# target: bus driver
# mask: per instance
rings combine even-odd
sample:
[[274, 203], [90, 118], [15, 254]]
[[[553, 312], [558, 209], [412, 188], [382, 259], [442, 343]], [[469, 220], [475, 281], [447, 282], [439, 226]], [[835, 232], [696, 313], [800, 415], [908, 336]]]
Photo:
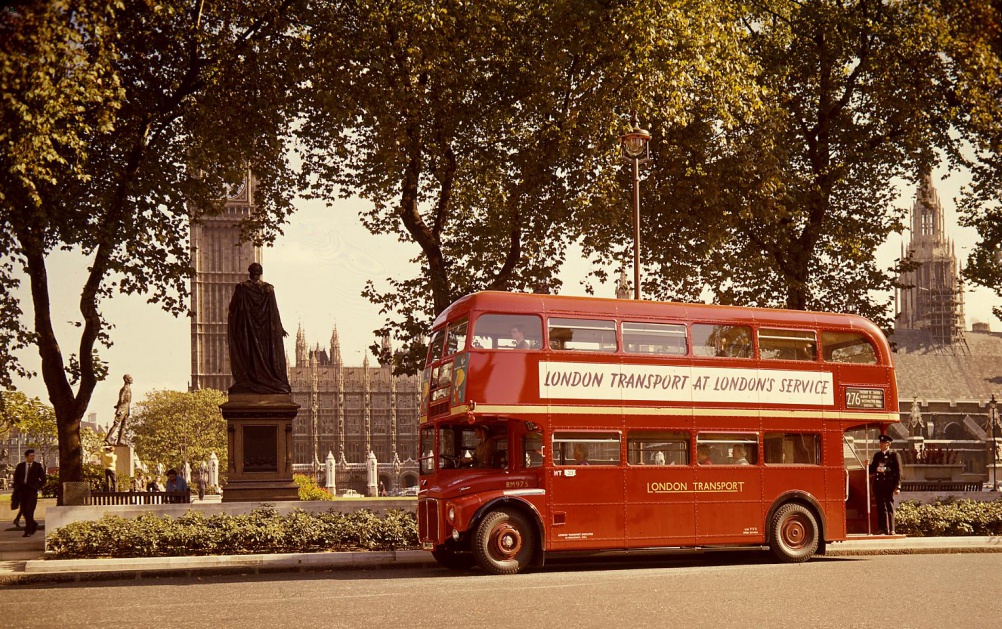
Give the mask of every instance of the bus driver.
[[472, 466], [476, 468], [488, 468], [493, 467], [493, 463], [496, 451], [496, 441], [490, 438], [489, 430], [481, 425], [475, 428], [475, 435], [478, 441], [473, 453], [473, 457]]

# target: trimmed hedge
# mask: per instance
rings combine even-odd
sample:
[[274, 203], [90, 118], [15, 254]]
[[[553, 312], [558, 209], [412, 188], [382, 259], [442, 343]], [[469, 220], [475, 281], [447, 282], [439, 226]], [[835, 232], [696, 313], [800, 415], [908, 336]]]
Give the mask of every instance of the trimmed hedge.
[[989, 502], [979, 502], [967, 499], [937, 501], [930, 504], [920, 504], [913, 501], [905, 501], [895, 508], [895, 532], [913, 536], [983, 536], [1002, 535], [1002, 498]]
[[319, 513], [309, 513], [299, 509], [282, 516], [273, 508], [263, 507], [244, 515], [217, 514], [207, 518], [203, 512], [191, 511], [177, 518], [146, 513], [133, 519], [107, 515], [96, 521], [80, 521], [71, 523], [46, 536], [51, 558], [61, 559], [112, 557], [124, 558], [344, 551], [380, 551], [418, 548], [417, 520], [414, 513], [393, 509], [383, 518], [368, 510], [346, 513], [333, 510]]

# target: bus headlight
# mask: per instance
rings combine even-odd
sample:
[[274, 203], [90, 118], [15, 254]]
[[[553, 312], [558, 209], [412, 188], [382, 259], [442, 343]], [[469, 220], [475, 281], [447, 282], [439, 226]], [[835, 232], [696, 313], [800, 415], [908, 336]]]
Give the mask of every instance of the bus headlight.
[[452, 537], [454, 541], [458, 541], [460, 536], [459, 530], [454, 528], [452, 532]]
[[447, 505], [447, 519], [450, 524], [454, 524], [455, 520], [455, 507], [452, 505]]

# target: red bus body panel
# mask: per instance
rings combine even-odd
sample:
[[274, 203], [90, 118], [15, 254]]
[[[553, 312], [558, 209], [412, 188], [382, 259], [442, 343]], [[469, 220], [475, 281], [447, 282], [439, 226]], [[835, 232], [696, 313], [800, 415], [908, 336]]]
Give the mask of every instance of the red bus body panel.
[[[885, 426], [897, 420], [897, 391], [890, 348], [881, 330], [862, 316], [692, 304], [485, 292], [461, 298], [437, 318], [433, 330], [466, 319], [475, 331], [476, 319], [483, 314], [539, 315], [545, 334], [548, 317], [613, 320], [620, 326], [622, 322], [701, 323], [751, 326], [754, 336], [759, 328], [817, 331], [856, 332], [868, 338], [876, 354], [876, 364], [835, 363], [816, 360], [789, 361], [693, 356], [657, 356], [624, 353], [620, 328], [616, 352], [560, 351], [546, 348], [523, 351], [461, 347], [454, 356], [432, 357], [428, 371], [463, 356], [465, 368], [462, 399], [425, 407], [422, 427], [503, 419], [510, 422], [511, 463], [503, 470], [440, 470], [422, 476], [419, 515], [422, 543], [428, 549], [447, 543], [451, 534], [466, 540], [489, 505], [508, 504], [530, 513], [541, 528], [542, 544], [546, 551], [767, 544], [770, 514], [783, 500], [795, 499], [817, 510], [824, 541], [846, 539], [846, 473], [843, 461], [843, 434], [852, 427]], [[832, 404], [762, 404], [750, 396], [746, 401], [677, 401], [548, 397], [541, 394], [541, 363], [579, 364], [582, 371], [607, 369], [674, 369], [693, 374], [706, 370], [758, 370], [782, 382], [786, 370], [804, 380], [832, 378]], [[576, 467], [571, 474], [550, 459], [554, 431], [599, 431], [619, 433], [623, 455], [620, 464]], [[676, 430], [692, 436], [689, 465], [627, 465], [626, 439], [635, 430]], [[758, 439], [759, 462], [748, 466], [695, 464], [697, 434], [746, 433]], [[765, 433], [806, 433], [821, 435], [821, 464], [764, 464], [761, 459]], [[542, 468], [519, 469], [518, 422], [531, 422], [542, 428], [547, 454]], [[857, 387], [882, 392], [883, 408], [848, 408], [846, 390]], [[458, 511], [454, 523], [445, 522], [447, 505]]]

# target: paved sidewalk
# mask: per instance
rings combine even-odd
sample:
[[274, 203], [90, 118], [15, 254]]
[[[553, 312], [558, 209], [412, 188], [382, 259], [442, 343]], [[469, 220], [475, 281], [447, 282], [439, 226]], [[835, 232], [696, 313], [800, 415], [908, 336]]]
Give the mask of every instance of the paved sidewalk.
[[[411, 550], [406, 551], [285, 554], [117, 559], [0, 561], [0, 586], [5, 585], [121, 579], [136, 579], [177, 576], [313, 571], [360, 568], [423, 567], [431, 569], [437, 565], [428, 552]], [[990, 553], [1002, 552], [1002, 537], [965, 537], [911, 538], [884, 538], [854, 539], [828, 545], [826, 556], [856, 556], [900, 554]]]

